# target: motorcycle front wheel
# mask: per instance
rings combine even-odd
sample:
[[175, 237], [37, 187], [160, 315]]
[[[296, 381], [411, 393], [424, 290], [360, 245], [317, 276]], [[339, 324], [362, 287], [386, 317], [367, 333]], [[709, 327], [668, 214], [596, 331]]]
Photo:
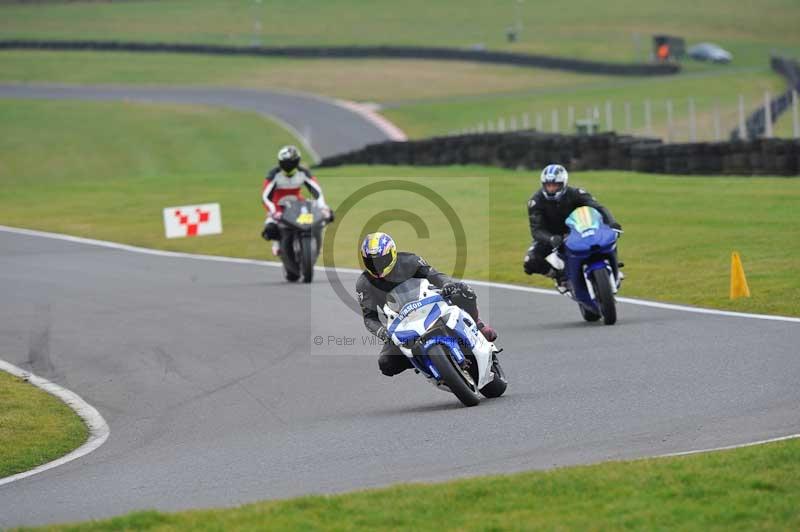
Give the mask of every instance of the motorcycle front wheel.
[[595, 294], [599, 304], [604, 323], [607, 325], [613, 325], [617, 319], [614, 293], [611, 286], [611, 282], [609, 274], [606, 269], [597, 269], [592, 272], [593, 282], [595, 290]]
[[314, 264], [316, 257], [316, 240], [312, 237], [304, 237], [301, 241], [301, 252], [300, 257], [301, 269], [304, 283], [311, 283], [313, 279], [314, 268]]
[[474, 406], [480, 403], [480, 397], [475, 380], [466, 369], [459, 367], [447, 352], [444, 346], [438, 344], [431, 347], [427, 354], [438, 371], [443, 381], [465, 406]]

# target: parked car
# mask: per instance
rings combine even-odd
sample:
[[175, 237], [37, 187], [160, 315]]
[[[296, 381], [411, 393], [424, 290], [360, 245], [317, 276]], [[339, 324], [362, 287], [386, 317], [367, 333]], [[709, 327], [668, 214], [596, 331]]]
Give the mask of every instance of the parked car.
[[717, 45], [712, 43], [701, 43], [688, 48], [688, 55], [693, 59], [700, 61], [710, 61], [716, 63], [727, 63], [731, 62], [733, 57], [731, 53]]

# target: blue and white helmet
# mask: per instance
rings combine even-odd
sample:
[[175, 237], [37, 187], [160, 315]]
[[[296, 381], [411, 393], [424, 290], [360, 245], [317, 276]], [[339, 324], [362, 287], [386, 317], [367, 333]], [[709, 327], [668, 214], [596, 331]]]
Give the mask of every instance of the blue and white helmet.
[[[567, 190], [568, 176], [568, 172], [563, 166], [556, 164], [550, 164], [543, 169], [541, 176], [542, 191], [546, 200], [559, 200]], [[548, 186], [548, 184], [555, 184], [559, 186]]]

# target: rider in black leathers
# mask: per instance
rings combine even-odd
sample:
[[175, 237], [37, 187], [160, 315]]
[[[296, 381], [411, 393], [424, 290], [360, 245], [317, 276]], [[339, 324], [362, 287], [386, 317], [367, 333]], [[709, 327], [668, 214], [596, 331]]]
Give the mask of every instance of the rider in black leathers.
[[[379, 359], [379, 368], [384, 375], [392, 376], [412, 367], [408, 359], [389, 339], [388, 331], [381, 321], [378, 310], [385, 306], [388, 293], [400, 284], [411, 278], [424, 278], [441, 290], [441, 295], [452, 303], [464, 309], [475, 321], [478, 328], [489, 341], [494, 341], [497, 337], [496, 332], [479, 318], [476, 293], [465, 283], [453, 281], [450, 277], [438, 271], [427, 263], [423, 258], [409, 252], [397, 252], [394, 242], [389, 235], [382, 233], [374, 233], [367, 236], [362, 244], [361, 253], [365, 268], [356, 284], [356, 294], [361, 307], [365, 327], [384, 343]], [[376, 245], [370, 246], [370, 242]]]
[[524, 270], [526, 274], [538, 273], [555, 278], [560, 277], [560, 272], [555, 271], [545, 259], [554, 250], [560, 247], [568, 230], [565, 221], [573, 210], [582, 206], [588, 206], [596, 209], [602, 214], [604, 221], [613, 229], [621, 231], [621, 227], [609, 210], [596, 201], [589, 192], [581, 188], [567, 187], [568, 174], [564, 166], [551, 164], [544, 169], [541, 175], [542, 187], [536, 191], [528, 201], [528, 212], [530, 228], [533, 241], [524, 259]]

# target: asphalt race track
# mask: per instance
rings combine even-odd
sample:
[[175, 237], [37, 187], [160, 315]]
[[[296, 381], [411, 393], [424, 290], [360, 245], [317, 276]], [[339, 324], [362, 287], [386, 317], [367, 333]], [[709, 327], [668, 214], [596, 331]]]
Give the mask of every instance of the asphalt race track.
[[391, 140], [390, 135], [360, 114], [330, 99], [314, 95], [276, 91], [221, 88], [102, 86], [36, 85], [17, 84], [6, 85], [0, 84], [0, 98], [40, 99], [131, 100], [150, 102], [213, 105], [254, 112], [280, 121], [294, 131], [296, 136], [303, 137], [320, 158], [359, 149], [368, 144]]
[[[144, 508], [167, 510], [232, 505], [269, 498], [357, 489], [404, 481], [423, 481], [647, 456], [750, 442], [800, 432], [800, 356], [800, 323], [692, 313], [620, 303], [620, 322], [613, 327], [582, 323], [574, 304], [560, 296], [479, 286], [483, 312], [501, 333], [502, 359], [511, 383], [506, 395], [468, 409], [409, 371], [391, 380], [379, 374], [372, 348], [361, 355], [323, 354], [313, 346], [314, 323], [344, 335], [363, 335], [361, 320], [331, 294], [323, 272], [312, 285], [284, 284], [279, 269], [266, 265], [163, 256], [0, 231], [0, 357], [74, 391], [99, 410], [112, 429], [108, 441], [90, 455], [45, 472], [0, 487], [0, 528], [98, 518]], [[350, 288], [354, 274], [341, 275]]]

